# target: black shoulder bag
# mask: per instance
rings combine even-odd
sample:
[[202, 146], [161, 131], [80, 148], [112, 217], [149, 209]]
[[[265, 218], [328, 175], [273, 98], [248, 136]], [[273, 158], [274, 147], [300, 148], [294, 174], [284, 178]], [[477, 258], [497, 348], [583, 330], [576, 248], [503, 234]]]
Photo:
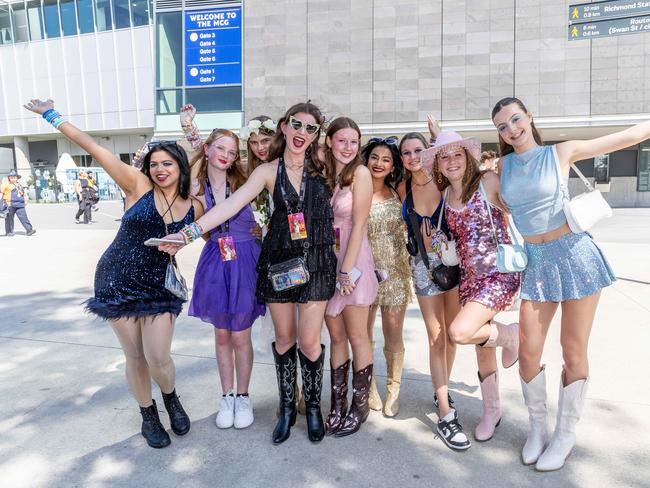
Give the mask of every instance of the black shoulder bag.
[[[459, 281], [459, 266], [447, 266], [442, 263], [438, 264], [433, 270], [431, 266], [425, 247], [422, 234], [415, 210], [412, 195], [408, 187], [407, 204], [407, 212], [409, 220], [409, 243], [412, 234], [421, 258], [433, 281], [440, 290], [447, 291], [458, 285]], [[440, 211], [445, 211], [443, 206]]]

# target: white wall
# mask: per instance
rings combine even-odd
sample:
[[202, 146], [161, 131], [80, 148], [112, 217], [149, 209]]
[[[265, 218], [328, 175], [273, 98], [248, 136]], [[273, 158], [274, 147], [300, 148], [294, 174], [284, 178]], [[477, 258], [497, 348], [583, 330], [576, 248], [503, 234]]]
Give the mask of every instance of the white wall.
[[155, 66], [153, 52], [153, 27], [149, 25], [140, 27], [0, 46], [0, 136], [24, 136], [54, 134], [54, 130], [42, 120], [22, 108], [22, 104], [33, 97], [54, 99], [58, 110], [82, 129], [87, 131], [153, 128], [154, 118], [154, 86]]

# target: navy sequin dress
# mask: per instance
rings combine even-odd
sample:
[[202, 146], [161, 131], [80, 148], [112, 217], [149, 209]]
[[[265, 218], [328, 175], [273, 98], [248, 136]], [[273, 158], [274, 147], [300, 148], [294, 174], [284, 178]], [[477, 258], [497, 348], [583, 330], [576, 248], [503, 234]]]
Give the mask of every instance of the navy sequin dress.
[[[325, 301], [330, 299], [335, 291], [337, 259], [334, 250], [335, 243], [333, 226], [334, 216], [330, 201], [331, 195], [322, 177], [307, 173], [306, 178], [305, 197], [303, 206], [309, 246], [306, 262], [310, 275], [309, 281], [304, 285], [280, 292], [275, 291], [268, 276], [269, 266], [303, 255], [303, 241], [292, 241], [288, 221], [288, 209], [283, 199], [280, 187], [284, 187], [290, 207], [296, 208], [300, 197], [288, 178], [282, 157], [280, 159], [273, 194], [274, 209], [269, 226], [269, 231], [263, 242], [258, 262], [257, 297], [260, 302], [269, 303], [305, 303], [309, 301]], [[304, 164], [310, 164], [307, 159]]]
[[[97, 265], [94, 284], [95, 296], [86, 302], [86, 309], [102, 318], [110, 320], [126, 317], [137, 317], [160, 314], [168, 312], [178, 316], [182, 308], [182, 301], [167, 290], [164, 284], [169, 255], [160, 251], [155, 247], [147, 247], [142, 243], [149, 238], [161, 238], [167, 234], [164, 222], [155, 205], [153, 189], [139, 199], [123, 216], [121, 225], [114, 240], [101, 257]], [[182, 220], [167, 225], [169, 233], [175, 233], [194, 220], [194, 211], [192, 206]]]

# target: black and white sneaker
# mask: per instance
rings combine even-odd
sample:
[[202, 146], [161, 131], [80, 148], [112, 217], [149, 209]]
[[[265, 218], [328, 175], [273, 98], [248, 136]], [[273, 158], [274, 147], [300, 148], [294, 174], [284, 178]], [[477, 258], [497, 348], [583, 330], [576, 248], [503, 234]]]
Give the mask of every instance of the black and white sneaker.
[[[436, 393], [434, 391], [434, 398], [433, 400], [435, 408], [439, 411], [439, 401]], [[455, 409], [455, 403], [449, 393], [448, 394], [448, 402], [451, 409]]]
[[459, 424], [456, 411], [453, 408], [446, 416], [440, 419], [437, 424], [437, 431], [439, 436], [449, 448], [460, 451], [468, 449], [471, 445], [470, 441], [464, 433], [460, 424]]

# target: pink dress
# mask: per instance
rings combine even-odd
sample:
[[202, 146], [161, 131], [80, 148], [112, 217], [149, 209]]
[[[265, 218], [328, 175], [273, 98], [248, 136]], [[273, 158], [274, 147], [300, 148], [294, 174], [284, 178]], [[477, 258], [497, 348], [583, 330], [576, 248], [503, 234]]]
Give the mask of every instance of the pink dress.
[[[478, 189], [461, 210], [456, 210], [446, 204], [445, 212], [449, 228], [456, 241], [456, 247], [460, 263], [460, 278], [459, 295], [461, 306], [473, 300], [493, 310], [502, 311], [508, 309], [516, 297], [520, 284], [520, 273], [500, 273], [496, 267], [496, 245], [485, 203]], [[495, 229], [500, 243], [511, 243], [504, 214], [500, 208], [490, 204]]]
[[[327, 304], [326, 315], [331, 316], [338, 316], [346, 306], [371, 306], [375, 301], [379, 285], [374, 270], [375, 268], [371, 249], [367, 235], [367, 223], [364, 230], [362, 243], [354, 266], [362, 273], [353, 292], [349, 295], [342, 296], [337, 288], [334, 295]], [[348, 242], [352, 228], [352, 216], [353, 196], [349, 186], [343, 189], [337, 185], [331, 200], [334, 216], [334, 232], [340, 234], [337, 240], [340, 244], [340, 249], [336, 249], [337, 263], [337, 273], [345, 257]]]

